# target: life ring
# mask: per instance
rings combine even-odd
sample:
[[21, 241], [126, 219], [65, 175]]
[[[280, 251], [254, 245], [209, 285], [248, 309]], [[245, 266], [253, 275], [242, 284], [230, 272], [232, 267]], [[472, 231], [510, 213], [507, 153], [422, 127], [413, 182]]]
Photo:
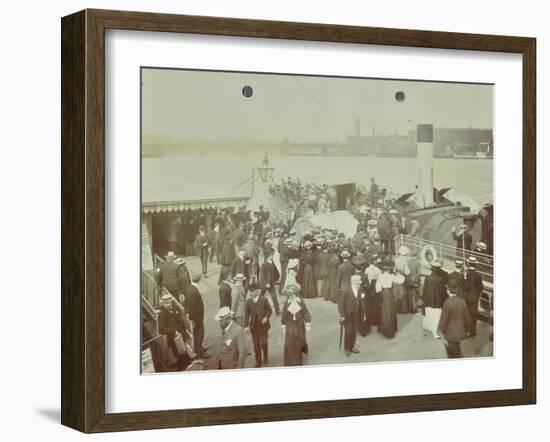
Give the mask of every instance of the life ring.
[[[436, 249], [432, 246], [432, 245], [428, 244], [421, 249], [420, 256], [421, 263], [424, 267], [429, 268], [431, 268], [431, 262], [435, 260], [437, 261], [438, 257]], [[432, 256], [432, 260], [430, 262], [427, 258], [426, 255], [429, 251]]]

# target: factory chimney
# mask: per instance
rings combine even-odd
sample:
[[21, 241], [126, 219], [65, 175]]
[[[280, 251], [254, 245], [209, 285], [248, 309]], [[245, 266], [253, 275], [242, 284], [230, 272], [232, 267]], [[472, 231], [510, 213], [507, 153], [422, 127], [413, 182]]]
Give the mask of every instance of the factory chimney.
[[430, 207], [434, 205], [433, 174], [433, 124], [421, 124], [417, 126], [417, 157], [419, 164], [419, 186], [418, 190], [422, 197], [421, 201], [416, 202], [422, 207]]

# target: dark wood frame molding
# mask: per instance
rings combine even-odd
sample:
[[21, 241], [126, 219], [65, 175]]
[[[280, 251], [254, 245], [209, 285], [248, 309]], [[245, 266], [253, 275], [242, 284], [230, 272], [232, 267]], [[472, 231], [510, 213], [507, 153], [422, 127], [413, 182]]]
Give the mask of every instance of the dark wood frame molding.
[[[84, 10], [62, 19], [62, 287], [62, 401], [61, 420], [63, 424], [85, 432], [98, 432], [331, 417], [528, 404], [536, 402], [536, 67], [536, 42], [534, 38], [333, 25], [99, 10]], [[523, 67], [523, 385], [521, 389], [507, 390], [276, 404], [265, 405], [109, 414], [105, 413], [105, 303], [104, 299], [105, 205], [105, 29], [154, 31], [399, 46], [501, 52], [522, 54]]]

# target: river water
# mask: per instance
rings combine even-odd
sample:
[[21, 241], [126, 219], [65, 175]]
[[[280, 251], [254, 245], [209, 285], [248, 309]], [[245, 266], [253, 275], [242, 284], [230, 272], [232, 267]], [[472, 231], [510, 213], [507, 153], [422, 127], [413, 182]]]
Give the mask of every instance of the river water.
[[[182, 193], [182, 199], [194, 199], [227, 195], [244, 195], [251, 190], [250, 183], [245, 181], [251, 177], [253, 168], [260, 165], [264, 155], [194, 155], [174, 154], [156, 158], [143, 158], [142, 169], [143, 189], [158, 189], [161, 194], [163, 186], [186, 188]], [[273, 175], [275, 182], [287, 177], [299, 178], [304, 182], [315, 182], [319, 184], [334, 184], [352, 182], [363, 184], [368, 188], [370, 184], [370, 177], [374, 178], [381, 188], [385, 187], [396, 193], [414, 192], [414, 186], [418, 183], [419, 170], [416, 158], [380, 158], [373, 156], [361, 157], [293, 156], [269, 155], [269, 161], [274, 170]], [[434, 159], [434, 186], [439, 189], [449, 187], [453, 189], [447, 194], [452, 200], [459, 201], [466, 205], [481, 205], [493, 202], [493, 159], [478, 160], [472, 159]]]

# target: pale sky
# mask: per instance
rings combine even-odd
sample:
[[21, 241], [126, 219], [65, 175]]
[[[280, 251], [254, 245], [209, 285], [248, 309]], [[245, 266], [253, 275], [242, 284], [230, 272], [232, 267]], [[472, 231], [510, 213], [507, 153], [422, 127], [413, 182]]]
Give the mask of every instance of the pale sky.
[[[370, 135], [374, 124], [377, 133], [390, 134], [405, 134], [417, 124], [433, 124], [437, 127], [456, 127], [493, 128], [493, 85], [487, 85], [323, 77], [174, 70], [142, 69], [142, 134], [176, 138], [211, 139], [235, 138], [279, 141], [286, 138], [296, 142], [322, 142], [345, 141], [347, 134], [354, 134], [356, 117], [360, 119], [362, 135]], [[254, 92], [251, 98], [243, 97], [242, 88], [247, 85], [251, 86]], [[395, 101], [396, 91], [403, 91], [407, 98], [402, 102]]]

